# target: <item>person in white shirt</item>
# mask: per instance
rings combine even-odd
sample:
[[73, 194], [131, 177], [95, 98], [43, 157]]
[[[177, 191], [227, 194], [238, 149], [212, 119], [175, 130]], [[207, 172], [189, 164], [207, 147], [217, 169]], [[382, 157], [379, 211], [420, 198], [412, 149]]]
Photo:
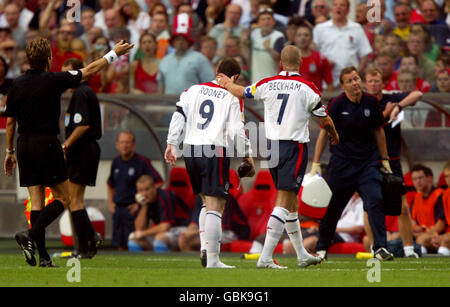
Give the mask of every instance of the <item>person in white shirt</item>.
[[[268, 222], [265, 243], [260, 257], [257, 263], [257, 267], [265, 268], [282, 269], [287, 267], [277, 264], [272, 258], [274, 250], [285, 228], [296, 251], [299, 267], [305, 267], [322, 262], [320, 258], [310, 255], [303, 246], [303, 241], [298, 218], [298, 193], [302, 183], [308, 161], [307, 154], [307, 144], [309, 140], [309, 132], [308, 125], [311, 115], [317, 116], [321, 124], [331, 137], [332, 144], [338, 144], [339, 138], [332, 120], [327, 115], [321, 101], [321, 95], [314, 84], [303, 79], [298, 73], [302, 58], [300, 48], [290, 45], [283, 48], [281, 55], [281, 64], [284, 70], [278, 75], [264, 79], [246, 88], [235, 84], [226, 76], [219, 74], [217, 79], [220, 85], [224, 87], [238, 98], [252, 98], [264, 102], [264, 119], [266, 136], [269, 140], [272, 155], [278, 155], [278, 163], [274, 166], [269, 166], [274, 183], [278, 191], [275, 206]], [[278, 143], [278, 152], [275, 148]]]
[[372, 48], [362, 27], [360, 24], [348, 20], [347, 16], [349, 12], [349, 0], [333, 0], [332, 11], [332, 19], [316, 25], [313, 31], [314, 43], [316, 44], [318, 51], [326, 57], [332, 67], [334, 86], [339, 86], [339, 76], [342, 69], [349, 66], [355, 66], [361, 71], [367, 65], [368, 55], [372, 52]]
[[257, 20], [258, 27], [252, 31], [251, 36], [251, 82], [255, 82], [260, 79], [274, 75], [279, 71], [279, 67], [280, 53], [285, 43], [285, 39], [284, 34], [274, 29], [275, 23], [272, 9], [268, 8], [260, 10]]
[[[176, 164], [178, 141], [183, 130], [185, 130], [183, 155], [194, 193], [200, 195], [205, 206], [200, 213], [199, 222], [202, 265], [206, 255], [206, 268], [235, 268], [221, 262], [219, 258], [222, 227], [222, 216], [228, 196], [230, 158], [228, 153], [232, 153], [233, 147], [229, 145], [228, 138], [235, 139], [237, 152], [244, 157], [243, 160], [250, 164], [254, 171], [254, 163], [251, 157], [250, 143], [245, 133], [243, 119], [243, 102], [232, 95], [225, 89], [219, 86], [215, 80], [205, 83], [194, 85], [182, 93], [169, 127], [165, 157], [166, 162], [172, 165]], [[217, 73], [223, 73], [234, 81], [238, 78], [241, 68], [237, 61], [231, 58], [225, 58], [218, 66]]]

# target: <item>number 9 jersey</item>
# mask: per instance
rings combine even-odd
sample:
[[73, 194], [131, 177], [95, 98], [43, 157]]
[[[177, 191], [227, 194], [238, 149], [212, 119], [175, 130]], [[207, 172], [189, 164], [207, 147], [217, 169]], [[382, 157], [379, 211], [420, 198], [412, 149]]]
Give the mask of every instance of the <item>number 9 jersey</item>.
[[[228, 147], [228, 138], [234, 140], [237, 136], [236, 145], [238, 152], [246, 156], [251, 154], [249, 141], [245, 134], [243, 116], [243, 102], [234, 96], [225, 89], [219, 86], [216, 81], [212, 81], [202, 84], [194, 85], [181, 94], [179, 102], [176, 103], [178, 113], [180, 113], [184, 116], [185, 126], [185, 132], [184, 143], [191, 145], [214, 145], [224, 147]], [[169, 131], [167, 142], [169, 144], [177, 145], [178, 141], [180, 128], [175, 126], [177, 122], [173, 117]]]
[[264, 105], [264, 116], [266, 137], [271, 140], [287, 140], [296, 141], [300, 143], [305, 143], [309, 142], [309, 132], [308, 125], [311, 114], [320, 117], [326, 117], [327, 115], [324, 107], [321, 102], [321, 94], [314, 84], [302, 78], [298, 73], [283, 71], [278, 75], [263, 79], [256, 83], [245, 88], [245, 97], [263, 101]]

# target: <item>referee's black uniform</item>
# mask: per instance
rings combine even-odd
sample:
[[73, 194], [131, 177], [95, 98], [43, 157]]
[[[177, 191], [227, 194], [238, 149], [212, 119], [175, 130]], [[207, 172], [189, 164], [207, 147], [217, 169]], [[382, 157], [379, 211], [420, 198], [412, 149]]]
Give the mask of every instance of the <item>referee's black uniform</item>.
[[69, 181], [82, 185], [95, 186], [97, 173], [100, 157], [100, 148], [97, 141], [102, 135], [101, 119], [99, 101], [95, 93], [86, 83], [82, 83], [79, 87], [76, 88], [73, 94], [68, 108], [65, 115], [65, 135], [67, 140], [78, 126], [89, 126], [89, 129], [73, 144], [67, 148], [66, 155]]
[[61, 72], [46, 72], [42, 70], [28, 70], [25, 74], [15, 79], [8, 94], [7, 105], [5, 116], [15, 118], [18, 125], [17, 156], [19, 170], [20, 186], [25, 187], [40, 185], [50, 187], [67, 180], [67, 172], [64, 159], [64, 154], [60, 142], [57, 137], [59, 133], [59, 120], [61, 108], [61, 94], [68, 89], [76, 87], [80, 84], [82, 74], [80, 70]]

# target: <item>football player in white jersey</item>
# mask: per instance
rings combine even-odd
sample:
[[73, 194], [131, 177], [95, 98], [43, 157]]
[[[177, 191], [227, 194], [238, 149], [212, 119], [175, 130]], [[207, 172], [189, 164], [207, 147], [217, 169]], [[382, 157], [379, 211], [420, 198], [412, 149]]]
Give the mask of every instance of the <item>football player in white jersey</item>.
[[273, 252], [285, 228], [296, 251], [299, 267], [304, 267], [321, 262], [321, 258], [309, 254], [304, 247], [298, 217], [298, 194], [308, 162], [306, 145], [309, 140], [309, 132], [308, 125], [311, 115], [318, 117], [321, 125], [329, 134], [332, 144], [336, 144], [340, 141], [332, 121], [321, 102], [321, 95], [314, 84], [303, 79], [298, 72], [301, 64], [301, 51], [295, 46], [286, 46], [281, 52], [281, 64], [283, 71], [278, 75], [264, 79], [248, 87], [243, 87], [232, 83], [230, 78], [222, 74], [217, 75], [217, 82], [239, 98], [247, 97], [262, 101], [264, 105], [264, 117], [266, 136], [272, 146], [273, 155], [273, 144], [278, 142], [278, 165], [269, 169], [278, 191], [275, 206], [268, 222], [265, 243], [256, 267], [279, 269], [287, 268], [280, 265], [273, 260]]
[[[183, 153], [186, 166], [195, 194], [200, 194], [205, 205], [200, 214], [199, 222], [202, 262], [206, 254], [206, 268], [235, 268], [221, 262], [219, 258], [220, 246], [219, 242], [222, 230], [221, 220], [228, 195], [230, 158], [227, 154], [233, 152], [233, 146], [229, 146], [228, 138], [235, 139], [236, 148], [239, 155], [254, 168], [254, 163], [251, 157], [250, 143], [245, 133], [243, 119], [243, 102], [213, 81], [192, 86], [181, 95], [169, 127], [165, 156], [166, 162], [174, 166], [177, 159], [177, 146], [182, 130], [185, 130]], [[241, 69], [239, 64], [232, 58], [225, 58], [219, 65], [217, 71], [229, 77], [232, 83], [239, 76]]]

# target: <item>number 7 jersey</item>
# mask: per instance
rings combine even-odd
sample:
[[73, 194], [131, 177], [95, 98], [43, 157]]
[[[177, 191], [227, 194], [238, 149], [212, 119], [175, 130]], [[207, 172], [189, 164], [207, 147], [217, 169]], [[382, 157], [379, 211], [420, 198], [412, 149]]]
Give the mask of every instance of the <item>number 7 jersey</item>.
[[278, 75], [263, 79], [256, 83], [245, 88], [245, 97], [261, 101], [264, 103], [264, 116], [266, 137], [271, 140], [290, 140], [305, 143], [309, 142], [309, 132], [308, 125], [311, 114], [320, 117], [326, 117], [327, 115], [324, 107], [321, 102], [321, 94], [314, 84], [302, 78], [298, 73], [283, 71]]
[[234, 139], [237, 135], [237, 142], [243, 142], [236, 147], [249, 149], [249, 141], [245, 134], [243, 114], [243, 102], [234, 96], [225, 89], [219, 86], [216, 81], [191, 86], [190, 88], [181, 94], [177, 107], [182, 109], [185, 117], [185, 134], [184, 143], [192, 145], [212, 145], [228, 147], [228, 138]]

